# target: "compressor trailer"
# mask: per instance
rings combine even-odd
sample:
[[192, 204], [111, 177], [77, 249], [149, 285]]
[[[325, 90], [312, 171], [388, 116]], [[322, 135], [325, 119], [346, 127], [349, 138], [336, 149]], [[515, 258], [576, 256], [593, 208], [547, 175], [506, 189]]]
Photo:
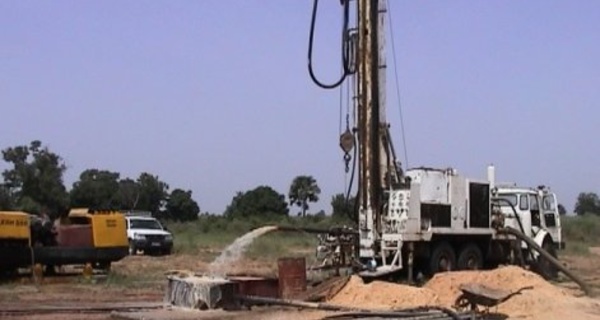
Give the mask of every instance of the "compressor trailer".
[[0, 213], [0, 271], [9, 272], [22, 267], [28, 267], [38, 264], [46, 266], [48, 271], [53, 270], [53, 266], [80, 264], [91, 264], [100, 269], [108, 269], [112, 262], [120, 260], [128, 255], [128, 244], [125, 219], [124, 215], [115, 211], [98, 211], [86, 209], [72, 209], [68, 216], [61, 219], [61, 223], [55, 225], [36, 216], [23, 212], [4, 211]]

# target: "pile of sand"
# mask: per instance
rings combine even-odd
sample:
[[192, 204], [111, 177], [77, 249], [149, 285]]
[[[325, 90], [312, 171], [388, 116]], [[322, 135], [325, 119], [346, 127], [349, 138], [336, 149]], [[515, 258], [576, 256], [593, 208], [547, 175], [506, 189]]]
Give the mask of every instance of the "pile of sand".
[[557, 299], [561, 299], [566, 296], [570, 296], [566, 291], [555, 286], [545, 280], [536, 274], [516, 266], [507, 266], [496, 269], [487, 271], [464, 271], [441, 273], [434, 276], [430, 281], [426, 283], [425, 287], [435, 291], [440, 295], [441, 302], [445, 305], [452, 304], [460, 292], [458, 288], [462, 283], [475, 283], [484, 284], [489, 287], [496, 288], [512, 292], [524, 287], [533, 286], [533, 290], [527, 290], [522, 292], [533, 291], [538, 295], [541, 293], [551, 296]]
[[358, 277], [352, 277], [346, 286], [332, 299], [330, 303], [369, 309], [387, 309], [437, 305], [451, 308], [460, 293], [459, 286], [464, 283], [472, 283], [483, 284], [489, 287], [512, 292], [527, 286], [532, 286], [533, 288], [511, 298], [490, 311], [502, 313], [512, 318], [527, 319], [600, 319], [600, 302], [587, 298], [578, 298], [572, 295], [566, 290], [553, 285], [536, 274], [515, 266], [509, 266], [486, 271], [465, 271], [441, 273], [432, 278], [424, 287], [420, 288], [397, 284], [377, 281], [366, 284]]
[[375, 281], [365, 284], [361, 278], [353, 275], [341, 291], [336, 295], [329, 302], [333, 304], [359, 308], [374, 309], [408, 308], [429, 305], [440, 305], [438, 297], [432, 290], [380, 281]]
[[[571, 309], [571, 305], [579, 301], [565, 290], [553, 285], [534, 273], [515, 266], [509, 266], [487, 271], [466, 271], [442, 273], [435, 276], [424, 287], [434, 291], [438, 294], [442, 305], [451, 306], [460, 294], [459, 286], [464, 283], [472, 283], [483, 284], [489, 287], [513, 292], [530, 285], [533, 289], [522, 291], [522, 293], [511, 298], [492, 310], [515, 317], [534, 318], [542, 317], [547, 318], [551, 316], [561, 318], [567, 316], [562, 310]], [[569, 311], [567, 315], [571, 317], [573, 311]]]

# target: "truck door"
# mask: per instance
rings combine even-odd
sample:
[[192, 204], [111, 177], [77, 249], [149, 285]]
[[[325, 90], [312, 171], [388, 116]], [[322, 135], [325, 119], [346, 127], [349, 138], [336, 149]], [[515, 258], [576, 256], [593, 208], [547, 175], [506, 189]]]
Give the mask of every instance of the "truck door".
[[552, 237], [553, 241], [558, 245], [562, 242], [561, 235], [561, 227], [557, 204], [556, 195], [553, 193], [545, 193], [542, 198], [542, 208], [543, 220], [544, 226]]

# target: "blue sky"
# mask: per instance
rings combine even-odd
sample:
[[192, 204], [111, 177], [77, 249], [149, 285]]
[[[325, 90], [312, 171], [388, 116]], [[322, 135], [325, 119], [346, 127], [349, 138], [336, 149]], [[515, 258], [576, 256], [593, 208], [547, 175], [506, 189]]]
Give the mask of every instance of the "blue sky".
[[[330, 197], [344, 189], [343, 157], [338, 148], [339, 91], [325, 91], [311, 83], [306, 66], [307, 39], [312, 0], [167, 1], [15, 1], [0, 1], [0, 109], [3, 121], [0, 130], [1, 149], [39, 139], [64, 158], [69, 168], [65, 178], [69, 188], [83, 169], [98, 168], [120, 172], [123, 176], [136, 177], [143, 171], [154, 173], [172, 186], [192, 190], [203, 211], [221, 213], [236, 192], [266, 184], [285, 194], [293, 177], [300, 174], [314, 175], [323, 191], [322, 199], [312, 210], [329, 209]], [[409, 166], [452, 166], [468, 176], [484, 178], [487, 164], [495, 163], [499, 180], [514, 181], [527, 186], [550, 185], [570, 212], [580, 191], [600, 192], [599, 137], [600, 65], [600, 1], [391, 1], [391, 6], [407, 144]], [[319, 75], [331, 80], [339, 71], [339, 39], [340, 13], [339, 1], [321, 1], [314, 61]], [[402, 151], [398, 105], [392, 73], [391, 50], [388, 46], [389, 79], [388, 116], [398, 149]]]

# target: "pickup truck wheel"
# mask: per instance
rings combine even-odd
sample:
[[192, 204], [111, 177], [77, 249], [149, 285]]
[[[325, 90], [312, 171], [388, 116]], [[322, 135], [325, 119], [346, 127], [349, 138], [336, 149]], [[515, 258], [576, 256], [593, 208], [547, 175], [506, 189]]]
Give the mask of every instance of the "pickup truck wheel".
[[111, 266], [111, 262], [109, 261], [102, 261], [104, 262], [100, 262], [96, 263], [95, 268], [102, 271], [106, 272], [110, 272]]
[[431, 274], [434, 274], [440, 272], [450, 271], [456, 269], [456, 255], [452, 246], [446, 242], [440, 242], [435, 245], [430, 258], [430, 266], [429, 270]]
[[137, 249], [134, 244], [133, 241], [130, 240], [129, 243], [129, 255], [135, 255], [137, 253]]
[[470, 243], [463, 246], [460, 251], [457, 262], [457, 266], [458, 270], [478, 270], [482, 268], [483, 264], [483, 255], [480, 248], [476, 244]]

